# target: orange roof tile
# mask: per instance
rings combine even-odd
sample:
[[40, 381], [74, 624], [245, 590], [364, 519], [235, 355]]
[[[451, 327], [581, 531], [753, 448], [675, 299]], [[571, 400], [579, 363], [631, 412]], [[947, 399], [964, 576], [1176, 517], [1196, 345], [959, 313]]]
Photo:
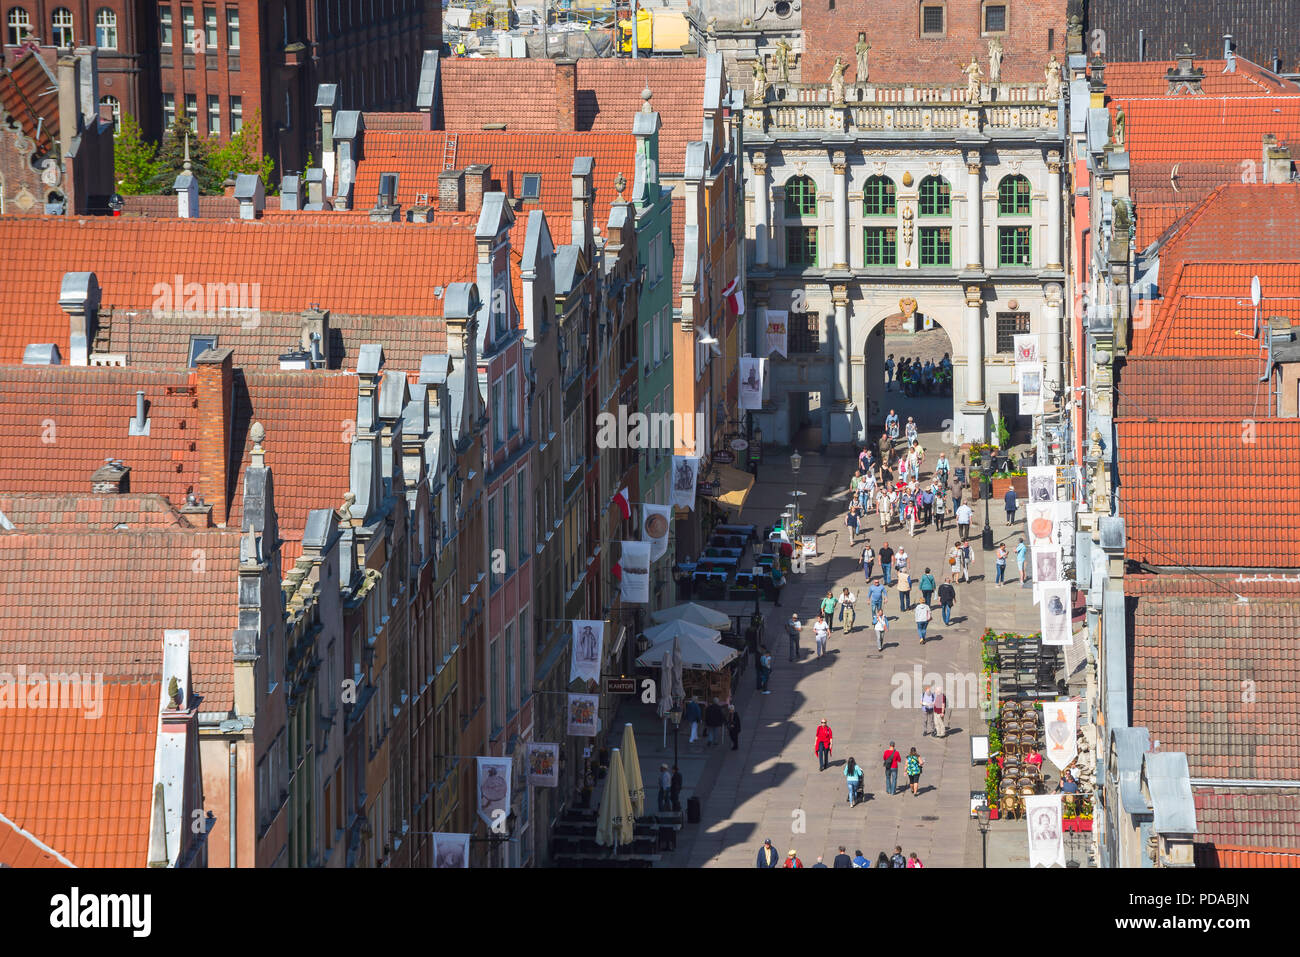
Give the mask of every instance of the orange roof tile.
[[65, 857], [16, 825], [0, 812], [0, 866], [16, 868], [36, 868], [71, 867], [76, 866]]
[[[446, 142], [455, 137], [455, 164], [458, 169], [473, 164], [489, 164], [493, 190], [517, 197], [522, 193], [522, 177], [528, 173], [540, 173], [540, 206], [546, 213], [553, 240], [558, 245], [570, 243], [573, 160], [581, 156], [594, 158], [593, 216], [603, 231], [617, 193], [613, 183], [620, 172], [626, 180], [625, 196], [630, 196], [635, 174], [636, 141], [629, 118], [626, 131], [603, 133], [547, 133], [497, 131], [451, 134], [443, 132], [366, 132], [363, 158], [358, 162], [355, 193], [358, 205], [368, 205], [377, 194], [381, 174], [398, 173], [398, 200], [404, 207], [415, 204], [418, 195], [427, 193], [433, 203], [437, 203], [439, 174], [443, 171]], [[435, 224], [455, 216], [475, 218], [474, 214], [434, 212]], [[534, 205], [526, 202], [517, 213], [517, 220], [525, 222]]]
[[[1168, 358], [1131, 355], [1119, 372], [1115, 390], [1117, 399], [1116, 415], [1126, 418], [1160, 416], [1192, 416], [1199, 415], [1249, 417], [1258, 413], [1261, 405], [1266, 409], [1268, 384], [1259, 382], [1260, 363], [1257, 357], [1235, 358], [1217, 357], [1211, 362], [1200, 356]], [[1213, 404], [1206, 403], [1206, 396], [1214, 396]]]
[[1164, 163], [1166, 169], [1181, 161], [1254, 161], [1257, 175], [1262, 178], [1258, 165], [1262, 156], [1262, 136], [1266, 133], [1276, 134], [1280, 144], [1294, 144], [1300, 149], [1300, 96], [1259, 95], [1254, 97], [1184, 96], [1112, 99], [1108, 105], [1113, 116], [1122, 104], [1126, 115], [1126, 145], [1133, 169], [1146, 162]]
[[13, 63], [5, 62], [0, 73], [0, 106], [20, 127], [24, 136], [32, 140], [38, 140], [37, 148], [48, 153], [57, 144], [60, 128], [60, 115], [56, 82], [51, 82], [52, 77], [57, 78], [57, 63], [58, 51], [53, 48], [45, 48], [39, 52], [17, 49], [18, 58]]
[[36, 493], [20, 494], [0, 494], [0, 512], [18, 529], [23, 531], [46, 530], [72, 531], [78, 529], [112, 530], [121, 524], [130, 527], [185, 527], [189, 524], [165, 498], [159, 495], [126, 493], [109, 495], [89, 493], [54, 496]]
[[[1300, 568], [1300, 540], [1294, 533], [1300, 522], [1300, 475], [1293, 466], [1300, 457], [1300, 419], [1263, 419], [1244, 425], [1240, 418], [1180, 418], [1152, 420], [1116, 419], [1120, 509], [1126, 520], [1126, 559], [1162, 566]], [[1268, 487], [1262, 488], [1257, 479], [1266, 478]]]
[[[1235, 72], [1225, 74], [1226, 60], [1194, 60], [1193, 67], [1204, 71], [1201, 95], [1227, 97], [1270, 95], [1300, 95], [1300, 87], [1241, 57], [1237, 57]], [[1116, 98], [1153, 97], [1185, 98], [1197, 94], [1181, 94], [1169, 95], [1166, 74], [1177, 67], [1177, 61], [1118, 62], [1107, 63], [1104, 74], [1107, 94]]]
[[[476, 256], [473, 216], [458, 225], [371, 224], [334, 219], [335, 214], [289, 214], [252, 221], [43, 217], [0, 217], [0, 333], [0, 362], [20, 363], [27, 344], [53, 342], [68, 356], [69, 324], [57, 301], [65, 272], [94, 271], [101, 287], [103, 305], [129, 310], [159, 309], [172, 312], [176, 277], [186, 284], [249, 284], [240, 293], [244, 303], [264, 311], [296, 312], [315, 302], [337, 314], [364, 316], [441, 316], [442, 302], [434, 287], [474, 279]], [[214, 300], [204, 312], [220, 308]]]
[[[1217, 866], [1300, 866], [1300, 788], [1261, 789], [1196, 787], [1193, 792], [1198, 828], [1197, 840], [1225, 850], [1236, 851], [1237, 855], [1229, 864], [1220, 857]], [[1246, 855], [1281, 854], [1290, 856], [1289, 862], [1257, 861], [1247, 865], [1241, 858]]]
[[[234, 529], [157, 529], [0, 534], [0, 581], [6, 582], [4, 640], [0, 645], [0, 668], [12, 672], [21, 665], [32, 671], [96, 672], [115, 677], [150, 679], [161, 671], [163, 631], [174, 628], [190, 630], [193, 689], [201, 711], [226, 712], [233, 706], [233, 632], [238, 626], [239, 533]], [[22, 823], [1, 800], [0, 808]]]
[[1208, 855], [1202, 852], [1202, 846], [1199, 842], [1196, 846], [1196, 867], [1245, 868], [1300, 868], [1300, 847], [1288, 849], [1284, 848], [1264, 848], [1242, 847], [1216, 843], [1207, 847]]
[[[82, 699], [76, 706], [52, 707], [0, 708], [0, 810], [15, 824], [80, 867], [143, 867], [147, 865], [153, 775], [162, 685], [156, 681], [103, 683], [96, 692], [103, 715], [95, 715]], [[68, 692], [69, 686], [46, 681], [26, 690], [29, 695], [42, 686], [47, 696]]]

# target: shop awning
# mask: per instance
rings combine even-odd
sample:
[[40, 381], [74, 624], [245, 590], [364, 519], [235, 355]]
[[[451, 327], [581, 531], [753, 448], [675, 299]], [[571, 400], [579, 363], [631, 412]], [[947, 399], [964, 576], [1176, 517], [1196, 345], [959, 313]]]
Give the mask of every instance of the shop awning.
[[743, 508], [744, 503], [755, 482], [755, 477], [752, 473], [724, 465], [715, 466], [719, 484], [718, 503], [729, 508], [734, 508], [738, 514]]

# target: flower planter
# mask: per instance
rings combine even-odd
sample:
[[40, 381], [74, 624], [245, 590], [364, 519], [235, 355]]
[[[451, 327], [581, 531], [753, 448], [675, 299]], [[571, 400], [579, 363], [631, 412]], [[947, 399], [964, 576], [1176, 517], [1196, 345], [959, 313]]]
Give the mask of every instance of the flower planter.
[[1063, 830], [1067, 832], [1091, 832], [1093, 823], [1091, 818], [1065, 818], [1063, 821]]
[[993, 492], [993, 497], [998, 500], [1002, 499], [1009, 488], [1014, 488], [1019, 500], [1023, 501], [1027, 500], [1027, 476], [992, 478]]

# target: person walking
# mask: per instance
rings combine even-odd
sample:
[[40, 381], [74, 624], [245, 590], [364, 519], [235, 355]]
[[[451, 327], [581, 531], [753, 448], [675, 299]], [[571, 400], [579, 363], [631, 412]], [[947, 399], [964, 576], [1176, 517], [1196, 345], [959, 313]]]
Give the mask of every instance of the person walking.
[[863, 780], [863, 771], [852, 756], [847, 761], [844, 771], [848, 789], [848, 801], [851, 806], [856, 806], [861, 791]]
[[828, 590], [825, 597], [820, 602], [819, 610], [828, 620], [832, 620], [836, 608], [837, 602], [832, 590]]
[[905, 525], [907, 524], [909, 532], [909, 537], [915, 537], [915, 531], [917, 518], [916, 505], [913, 496], [909, 493], [904, 500], [903, 513]]
[[782, 866], [785, 868], [802, 868], [804, 866], [798, 857], [796, 850], [793, 849], [788, 852], [787, 858]]
[[914, 796], [919, 796], [919, 783], [924, 763], [923, 758], [917, 753], [916, 748], [911, 747], [906, 759], [906, 767], [909, 785]]
[[919, 582], [923, 602], [927, 604], [931, 603], [932, 596], [936, 588], [936, 581], [929, 567], [926, 567], [922, 576]]
[[872, 621], [874, 622], [876, 616], [883, 611], [884, 602], [887, 595], [887, 589], [882, 581], [876, 581], [869, 589], [868, 594], [872, 608]]
[[907, 611], [911, 606], [911, 576], [906, 570], [902, 570], [899, 575], [897, 591], [899, 596], [900, 611]]
[[761, 649], [758, 663], [759, 685], [759, 692], [766, 695], [771, 693], [768, 687], [771, 673], [773, 660], [770, 652], [764, 645]]
[[1017, 497], [1014, 487], [1009, 487], [1004, 496], [1004, 506], [1008, 525], [1014, 524], [1017, 507]]
[[852, 859], [848, 854], [844, 845], [840, 845], [838, 849], [839, 852], [833, 860], [832, 868], [850, 868], [854, 867]]
[[838, 599], [841, 625], [844, 634], [848, 634], [855, 625], [855, 614], [856, 594], [851, 594], [846, 585]]
[[1028, 554], [1028, 549], [1023, 537], [1020, 538], [1016, 547], [1016, 556], [1018, 565], [1019, 579], [1022, 584], [1026, 582], [1026, 566]]
[[960, 544], [961, 556], [961, 570], [964, 582], [969, 583], [970, 579], [969, 573], [973, 560], [973, 556], [969, 538], [963, 538]]
[[802, 657], [799, 644], [802, 625], [797, 613], [792, 613], [791, 618], [786, 627], [789, 640], [789, 661], [793, 662]]
[[830, 625], [824, 612], [818, 616], [813, 625], [815, 639], [816, 657], [820, 657], [826, 652], [827, 642], [830, 632]]
[[947, 513], [946, 494], [944, 489], [941, 485], [935, 492], [933, 506], [933, 514], [936, 530], [942, 532], [944, 523]]
[[878, 855], [876, 862], [876, 868], [891, 868], [890, 856], [884, 851], [882, 850]]
[[910, 852], [907, 862], [907, 868], [924, 868], [923, 864], [917, 856], [916, 852]]
[[826, 719], [822, 719], [816, 731], [815, 746], [815, 753], [819, 760], [819, 770], [824, 771], [829, 766], [829, 762], [832, 751], [832, 741], [833, 733]]
[[909, 570], [909, 556], [905, 547], [900, 547], [895, 557], [895, 571], [900, 572]]
[[947, 734], [946, 717], [946, 695], [940, 683], [934, 687], [934, 701], [933, 706], [936, 737], [946, 738]]
[[919, 636], [919, 643], [923, 645], [926, 641], [928, 625], [932, 618], [932, 613], [928, 603], [924, 602], [920, 602], [915, 607], [915, 618], [918, 636]]
[[829, 866], [824, 863], [824, 859], [822, 855], [817, 856], [817, 861], [812, 867], [812, 869], [822, 868], [827, 870]]
[[776, 853], [770, 838], [765, 840], [758, 852], [757, 859], [757, 868], [763, 868], [776, 869], [779, 865], [779, 857]]
[[968, 536], [973, 515], [973, 511], [971, 507], [968, 503], [962, 503], [957, 507], [955, 512], [958, 529], [958, 537], [963, 539]]
[[681, 812], [680, 795], [683, 785], [683, 777], [678, 767], [674, 764], [672, 771], [670, 790], [671, 811], [677, 812]]
[[892, 868], [906, 868], [906, 860], [903, 855], [901, 846], [896, 846], [893, 854], [890, 860], [890, 864]]
[[924, 688], [921, 698], [921, 709], [923, 713], [923, 727], [922, 736], [932, 735], [935, 731], [934, 716], [933, 712], [935, 696], [933, 684], [927, 683]]
[[861, 849], [857, 849], [852, 863], [854, 868], [871, 868], [871, 861], [865, 857]]
[[913, 417], [909, 415], [905, 428], [905, 435], [909, 448], [917, 442], [919, 431], [918, 426]]
[[897, 750], [895, 742], [891, 740], [888, 747], [883, 753], [883, 762], [885, 774], [885, 786], [887, 794], [894, 795], [897, 791], [898, 770], [902, 759], [901, 753]]
[[738, 750], [738, 741], [741, 730], [741, 721], [738, 712], [732, 704], [728, 706], [727, 722], [726, 726], [732, 743], [732, 750]]
[[995, 563], [996, 575], [995, 584], [999, 587], [1003, 587], [1008, 555], [1008, 551], [1005, 544], [999, 544], [996, 551], [996, 559]]
[[942, 618], [945, 626], [951, 625], [951, 612], [955, 603], [956, 591], [954, 586], [955, 574], [945, 579], [938, 589], [938, 596], [941, 608]]
[[887, 391], [892, 391], [895, 367], [895, 361], [892, 353], [888, 355], [884, 365], [886, 373]]
[[778, 561], [773, 564], [771, 572], [771, 578], [773, 587], [774, 607], [781, 607], [781, 593], [785, 585], [785, 576]]
[[846, 518], [846, 522], [851, 534], [851, 543], [856, 544], [860, 527], [861, 506], [856, 500], [856, 495], [850, 506]]
[[877, 645], [878, 651], [883, 651], [884, 637], [888, 629], [888, 619], [882, 607], [872, 605], [874, 617], [873, 627], [876, 634]]
[[866, 584], [870, 586], [876, 554], [868, 541], [862, 552], [861, 559]]
[[892, 576], [894, 556], [894, 551], [886, 540], [879, 551], [878, 556], [881, 566], [883, 578], [883, 584], [887, 587], [892, 584]]
[[703, 710], [698, 700], [693, 695], [687, 702], [683, 711], [683, 720], [690, 724], [690, 736], [687, 744], [692, 744], [699, 740], [700, 725], [703, 719]]
[[886, 434], [891, 441], [891, 448], [893, 442], [897, 441], [899, 434], [899, 418], [895, 410], [891, 408], [890, 412], [886, 418], [885, 423]]
[[660, 779], [658, 793], [658, 812], [666, 813], [671, 810], [671, 799], [672, 777], [668, 764], [660, 764]]
[[705, 710], [705, 723], [708, 734], [708, 741], [710, 746], [720, 745], [722, 732], [726, 722], [726, 715], [719, 700], [716, 696], [712, 702]]

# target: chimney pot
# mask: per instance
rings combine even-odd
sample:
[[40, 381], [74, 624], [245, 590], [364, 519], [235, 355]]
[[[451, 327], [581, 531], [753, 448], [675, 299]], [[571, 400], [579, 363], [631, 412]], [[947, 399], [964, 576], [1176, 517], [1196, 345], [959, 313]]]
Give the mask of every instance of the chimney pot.
[[109, 460], [92, 474], [92, 494], [121, 494], [129, 491], [129, 467], [116, 460]]
[[576, 96], [577, 88], [576, 74], [577, 60], [565, 58], [555, 60], [556, 131], [561, 132], [574, 132], [576, 128]]

